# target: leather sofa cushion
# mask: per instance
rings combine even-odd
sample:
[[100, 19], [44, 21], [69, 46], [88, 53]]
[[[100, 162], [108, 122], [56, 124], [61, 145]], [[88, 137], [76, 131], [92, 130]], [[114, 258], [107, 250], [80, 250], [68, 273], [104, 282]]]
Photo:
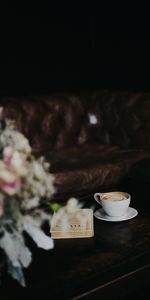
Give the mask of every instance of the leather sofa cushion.
[[150, 150], [150, 117], [150, 94], [125, 92], [121, 91], [115, 92], [107, 91], [98, 91], [78, 93], [62, 93], [36, 96], [38, 95], [11, 97], [4, 97], [0, 98], [0, 104], [4, 109], [4, 116], [16, 120], [17, 128], [26, 135], [29, 139], [35, 154], [38, 153], [44, 154], [48, 151], [56, 151], [75, 146], [80, 146], [84, 144], [95, 144], [116, 145], [127, 150], [133, 148]]
[[126, 176], [130, 169], [133, 164], [143, 159], [150, 157], [149, 153], [143, 150], [130, 149], [126, 150], [120, 148], [116, 146], [96, 145], [88, 145], [86, 146], [74, 147], [63, 150], [56, 152], [50, 152], [46, 154], [46, 159], [51, 162], [50, 172], [55, 174], [56, 197], [64, 198], [64, 195], [74, 195], [81, 194], [85, 192], [96, 191], [108, 188], [115, 185], [125, 176]]
[[33, 150], [33, 154], [37, 156], [44, 155], [48, 159], [51, 164], [51, 171], [55, 176], [55, 184], [57, 193], [61, 198], [63, 194], [72, 194], [85, 192], [112, 187], [125, 177], [133, 164], [142, 160], [150, 156], [150, 117], [150, 94], [131, 93], [127, 92], [95, 91], [91, 92], [75, 93], [64, 93], [47, 95], [15, 97], [1, 97], [0, 104], [4, 109], [4, 116], [15, 120], [17, 129], [24, 133], [29, 140]]

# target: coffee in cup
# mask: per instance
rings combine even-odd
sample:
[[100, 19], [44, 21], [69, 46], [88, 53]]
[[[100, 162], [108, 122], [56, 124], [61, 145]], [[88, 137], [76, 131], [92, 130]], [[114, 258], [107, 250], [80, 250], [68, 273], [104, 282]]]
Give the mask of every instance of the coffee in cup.
[[95, 193], [94, 195], [94, 199], [102, 206], [106, 214], [112, 217], [120, 217], [124, 215], [127, 211], [128, 208], [130, 204], [131, 199], [131, 195], [125, 192], [114, 191], [114, 192], [99, 193]]

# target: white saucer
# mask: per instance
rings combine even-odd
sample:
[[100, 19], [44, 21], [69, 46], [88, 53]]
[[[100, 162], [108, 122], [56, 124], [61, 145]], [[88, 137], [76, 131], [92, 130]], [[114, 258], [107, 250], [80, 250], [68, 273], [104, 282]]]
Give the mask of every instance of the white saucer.
[[109, 216], [104, 212], [103, 208], [101, 208], [97, 210], [94, 212], [94, 216], [98, 219], [106, 221], [110, 221], [115, 222], [128, 220], [134, 218], [136, 215], [137, 217], [138, 212], [137, 210], [131, 207], [129, 207], [125, 215], [124, 215], [120, 217], [113, 217]]

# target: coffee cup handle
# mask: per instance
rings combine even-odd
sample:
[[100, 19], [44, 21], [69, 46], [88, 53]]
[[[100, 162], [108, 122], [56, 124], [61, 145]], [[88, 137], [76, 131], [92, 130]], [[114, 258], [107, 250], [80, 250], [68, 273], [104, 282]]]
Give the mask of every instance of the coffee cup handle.
[[98, 204], [101, 204], [101, 198], [100, 200], [101, 193], [95, 193], [94, 196], [94, 198]]

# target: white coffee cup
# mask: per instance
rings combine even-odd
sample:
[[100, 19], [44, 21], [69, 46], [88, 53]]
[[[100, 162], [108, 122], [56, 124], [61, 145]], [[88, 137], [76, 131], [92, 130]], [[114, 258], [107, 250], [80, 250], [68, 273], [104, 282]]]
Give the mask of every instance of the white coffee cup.
[[131, 199], [131, 195], [125, 192], [121, 192], [115, 191], [114, 192], [100, 193], [96, 193], [94, 194], [94, 198], [103, 208], [106, 214], [112, 217], [120, 217], [124, 215], [125, 215], [130, 204]]

